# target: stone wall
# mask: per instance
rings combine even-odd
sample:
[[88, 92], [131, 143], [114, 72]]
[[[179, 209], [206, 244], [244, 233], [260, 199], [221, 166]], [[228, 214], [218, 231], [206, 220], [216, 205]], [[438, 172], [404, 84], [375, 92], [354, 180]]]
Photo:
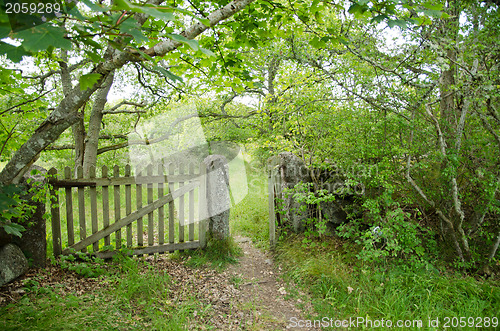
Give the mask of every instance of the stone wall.
[[[328, 219], [327, 226], [330, 230], [334, 229], [337, 225], [344, 223], [348, 220], [347, 213], [351, 211], [355, 210], [355, 196], [364, 194], [364, 189], [357, 187], [350, 187], [346, 185], [344, 172], [340, 169], [335, 169], [331, 171], [319, 171], [315, 169], [312, 170], [306, 166], [302, 159], [289, 152], [284, 152], [273, 157], [268, 160], [268, 169], [271, 173], [271, 177], [275, 182], [275, 199], [283, 201], [279, 207], [283, 208], [283, 215], [278, 215], [291, 225], [295, 232], [303, 232], [305, 228], [305, 222], [308, 217], [317, 217], [320, 211], [323, 219]], [[313, 206], [307, 206], [296, 201], [291, 194], [285, 194], [286, 189], [291, 189], [300, 182], [305, 183], [315, 182], [318, 187], [326, 190], [330, 193], [335, 195], [335, 201], [321, 202], [319, 211]]]
[[273, 172], [273, 177], [277, 182], [278, 189], [275, 193], [277, 199], [281, 200], [284, 211], [283, 217], [291, 224], [295, 232], [302, 232], [305, 227], [305, 220], [309, 217], [307, 213], [301, 212], [301, 203], [297, 202], [291, 194], [286, 194], [286, 189], [291, 189], [300, 182], [311, 182], [309, 171], [302, 159], [301, 159], [290, 152], [284, 152], [276, 156], [269, 159], [268, 164], [269, 171]]

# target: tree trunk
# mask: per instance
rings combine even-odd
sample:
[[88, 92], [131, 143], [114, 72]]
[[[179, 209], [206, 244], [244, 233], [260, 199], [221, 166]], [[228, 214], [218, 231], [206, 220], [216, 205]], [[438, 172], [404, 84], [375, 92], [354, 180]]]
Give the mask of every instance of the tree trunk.
[[84, 123], [84, 114], [85, 114], [84, 110], [84, 106], [80, 113], [80, 117], [76, 123], [72, 125], [72, 131], [74, 142], [75, 150], [74, 148], [75, 154], [74, 158], [75, 162], [74, 171], [76, 175], [76, 170], [79, 166], [83, 166], [85, 147], [85, 143], [86, 135]]
[[99, 91], [96, 94], [90, 117], [88, 131], [88, 136], [85, 147], [83, 158], [83, 162], [84, 176], [88, 176], [90, 167], [92, 166], [96, 167], [99, 136], [104, 108], [107, 102], [107, 96], [113, 83], [114, 75], [114, 71], [112, 71], [106, 79]]

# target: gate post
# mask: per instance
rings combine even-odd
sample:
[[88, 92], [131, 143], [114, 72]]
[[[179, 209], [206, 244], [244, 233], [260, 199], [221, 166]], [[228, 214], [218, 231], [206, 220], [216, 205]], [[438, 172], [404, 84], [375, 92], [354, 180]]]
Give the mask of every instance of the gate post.
[[228, 238], [230, 234], [229, 226], [230, 204], [229, 177], [228, 161], [223, 155], [210, 155], [203, 160], [206, 167], [206, 187], [207, 207], [209, 227], [209, 231], [213, 238], [221, 240]]

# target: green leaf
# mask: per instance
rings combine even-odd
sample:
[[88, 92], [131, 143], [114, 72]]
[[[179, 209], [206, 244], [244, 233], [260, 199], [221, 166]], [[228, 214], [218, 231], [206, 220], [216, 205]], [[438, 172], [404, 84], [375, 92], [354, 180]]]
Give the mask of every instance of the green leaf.
[[390, 18], [386, 15], [378, 15], [374, 17], [373, 17], [371, 21], [375, 23], [379, 23], [383, 21], [384, 20]]
[[72, 48], [72, 44], [69, 40], [64, 38], [66, 31], [64, 28], [54, 26], [45, 24], [15, 33], [13, 37], [23, 39], [22, 45], [26, 50], [35, 52], [43, 50], [47, 50], [50, 46], [54, 46], [56, 48], [62, 48], [68, 50]]
[[161, 74], [168, 79], [172, 80], [173, 81], [177, 81], [175, 80], [182, 82], [182, 78], [181, 77], [174, 74], [162, 67], [158, 66], [154, 66], [153, 68]]
[[91, 60], [95, 63], [102, 61], [102, 58], [98, 53], [90, 51], [85, 50], [84, 52], [88, 55]]
[[189, 45], [194, 51], [198, 51], [199, 49], [199, 45], [197, 41], [192, 39], [189, 39], [181, 35], [175, 34], [168, 34], [168, 37], [172, 39], [173, 40], [181, 42]]
[[421, 11], [425, 14], [424, 15], [432, 17], [439, 18], [441, 17], [443, 13], [441, 11], [437, 10], [423, 10]]
[[4, 224], [3, 227], [6, 233], [20, 237], [22, 236], [22, 234], [21, 232], [26, 230], [22, 225], [15, 223], [7, 223], [9, 224]]
[[98, 5], [88, 0], [82, 0], [83, 3], [93, 11], [100, 12], [105, 12], [110, 10], [110, 8], [103, 6]]
[[408, 25], [408, 23], [404, 20], [388, 20], [388, 22], [387, 23], [390, 28], [393, 28], [394, 26], [398, 26], [403, 29], [406, 29]]
[[199, 50], [204, 54], [210, 57], [216, 57], [216, 55], [211, 51], [202, 47], [199, 47]]
[[173, 11], [172, 7], [168, 6], [154, 6], [148, 5], [140, 6], [133, 4], [127, 0], [115, 0], [114, 3], [113, 9], [124, 10], [128, 10], [140, 13], [144, 13], [156, 18], [167, 21], [172, 21], [176, 19], [172, 11]]
[[316, 36], [309, 41], [309, 44], [315, 48], [320, 49], [325, 47], [326, 45], [327, 44]]
[[210, 20], [205, 18], [202, 18], [194, 17], [203, 24], [208, 27], [210, 27]]
[[23, 57], [27, 55], [32, 55], [30, 53], [25, 50], [23, 46], [19, 46], [17, 47], [4, 42], [0, 41], [0, 54], [4, 54], [8, 57], [7, 58], [16, 63], [22, 61]]
[[88, 73], [90, 74], [83, 75], [79, 78], [80, 88], [81, 91], [85, 91], [89, 88], [91, 88], [98, 82], [101, 77], [101, 75], [96, 73]]
[[443, 4], [434, 4], [430, 2], [427, 2], [423, 4], [424, 7], [431, 10], [438, 11], [442, 10], [443, 8]]
[[130, 18], [120, 23], [119, 27], [121, 32], [124, 33], [131, 35], [137, 43], [140, 43], [149, 41], [149, 40], [142, 32], [139, 26], [137, 21], [133, 18]]

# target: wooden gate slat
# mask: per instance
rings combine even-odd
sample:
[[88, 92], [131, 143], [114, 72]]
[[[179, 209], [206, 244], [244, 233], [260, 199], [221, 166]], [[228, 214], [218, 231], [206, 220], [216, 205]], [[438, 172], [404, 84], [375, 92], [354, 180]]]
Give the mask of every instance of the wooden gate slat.
[[[64, 187], [68, 186], [72, 187], [87, 186], [102, 186], [125, 185], [132, 185], [137, 183], [137, 178], [131, 177], [120, 177], [118, 178], [97, 178], [91, 181], [87, 178], [77, 178], [68, 180], [64, 179], [51, 180], [50, 182], [55, 185], [59, 187]], [[182, 181], [180, 180], [187, 181], [196, 180], [198, 176], [191, 176], [187, 174], [183, 175], [175, 175], [167, 176], [163, 175], [161, 176], [155, 175], [150, 178], [143, 177], [144, 181], [140, 184], [155, 183], [163, 183], [169, 180], [175, 182]]]
[[[185, 240], [185, 236], [184, 231], [185, 227], [184, 210], [185, 206], [184, 205], [184, 195], [183, 195], [179, 197], [179, 208], [178, 212], [179, 226], [179, 242], [184, 242]], [[179, 174], [182, 175], [184, 174], [184, 166], [181, 162], [179, 165]], [[184, 185], [184, 181], [180, 181], [179, 183], [179, 187], [180, 189]]]
[[[174, 214], [174, 209], [175, 207], [173, 199], [169, 204], [169, 243], [173, 244], [175, 240]], [[169, 176], [174, 174], [175, 168], [173, 163], [169, 163], [168, 170]], [[174, 191], [174, 182], [169, 181], [168, 184], [169, 189], [169, 193], [170, 193]]]
[[152, 203], [136, 211], [116, 222], [112, 224], [108, 227], [97, 232], [68, 248], [63, 251], [63, 254], [68, 254], [71, 248], [77, 250], [79, 250], [91, 244], [95, 241], [99, 240], [108, 235], [144, 216], [150, 212], [164, 205], [173, 201], [180, 196], [188, 192], [198, 186], [198, 183], [192, 183], [183, 187], [160, 198], [156, 200]]
[[[189, 242], [194, 240], [194, 190], [190, 190], [192, 191], [189, 191], [189, 226], [188, 224], [189, 230], [189, 234], [188, 238]], [[191, 162], [189, 165], [189, 173], [190, 175], [194, 175], [194, 164]]]
[[202, 248], [206, 247], [206, 223], [207, 213], [206, 206], [207, 208], [206, 197], [206, 165], [202, 162], [200, 165], [200, 176], [199, 199], [199, 237], [200, 245]]
[[[153, 246], [154, 244], [154, 218], [153, 211], [151, 211], [148, 215], [148, 246]], [[147, 187], [147, 203], [150, 204], [153, 202], [153, 184], [148, 182]], [[147, 166], [147, 174], [148, 178], [153, 176], [153, 171], [152, 166], [151, 164]]]
[[[79, 224], [80, 240], [84, 240], [86, 237], [86, 223], [85, 216], [86, 218], [85, 211], [85, 188], [83, 187], [78, 187], [78, 197], [79, 219]], [[77, 169], [77, 178], [81, 179], [82, 177], [83, 179], [83, 170], [82, 166], [78, 166]], [[86, 252], [87, 251], [86, 246], [81, 248], [81, 252]]]
[[[131, 213], [131, 186], [132, 185], [129, 184], [125, 185], [125, 191], [126, 211], [126, 215], [130, 215]], [[132, 242], [133, 235], [132, 237], [133, 228], [132, 230], [132, 225], [131, 223], [127, 225], [127, 247], [132, 247], [133, 243]], [[127, 164], [125, 167], [125, 177], [130, 177], [131, 175], [131, 169], [130, 165]]]
[[268, 190], [269, 212], [269, 235], [270, 245], [274, 247], [275, 241], [275, 209], [274, 202], [275, 204], [274, 195], [274, 178], [271, 170], [271, 172], [268, 179]]
[[[121, 219], [120, 198], [120, 185], [114, 185], [114, 205], [115, 225]], [[116, 249], [120, 249], [121, 247], [121, 228], [120, 226], [117, 230], [116, 228], [115, 237], [115, 245]], [[113, 174], [114, 178], [118, 178], [119, 176], [119, 168], [116, 164], [113, 169]]]
[[[66, 211], [67, 231], [68, 239], [68, 245], [71, 245], [70, 246], [74, 244], [74, 230], [73, 209], [72, 188], [70, 187], [66, 187], [65, 189]], [[70, 167], [65, 167], [65, 179], [71, 179], [72, 173], [71, 175], [72, 172]]]
[[[53, 254], [56, 256], [60, 255], [62, 250], [61, 235], [60, 217], [59, 202], [59, 189], [52, 186], [50, 190], [50, 198], [52, 227], [52, 232]], [[51, 168], [48, 172], [49, 176], [57, 177], [57, 171], [55, 168]]]
[[[136, 170], [136, 177], [137, 181], [136, 188], [136, 206], [137, 210], [141, 210], [142, 206], [142, 185], [138, 183], [142, 182], [141, 181], [141, 171], [139, 167], [137, 167]], [[139, 217], [137, 223], [137, 236], [138, 246], [143, 246], [143, 221], [142, 217]]]
[[[109, 226], [109, 191], [108, 186], [103, 186], [102, 188], [103, 210], [103, 228], [105, 228]], [[103, 166], [102, 169], [102, 177], [108, 177], [108, 170], [107, 166]], [[110, 246], [110, 237], [109, 235], [104, 237], [104, 242], [105, 246]]]
[[[92, 232], [93, 234], [97, 232], [98, 230], [97, 206], [97, 196], [96, 187], [94, 186], [89, 188], [90, 199], [91, 217]], [[91, 180], [95, 178], [96, 174], [95, 168], [96, 167], [92, 166], [89, 169], [89, 177]], [[93, 243], [93, 250], [94, 252], [99, 250], [99, 242], [97, 241]]]
[[[164, 232], [165, 227], [164, 222], [164, 207], [162, 206], [158, 208], [158, 230], [159, 244], [162, 245], [164, 244], [165, 233]], [[158, 197], [162, 197], [164, 194], [164, 187], [163, 183], [158, 183]], [[160, 162], [158, 165], [158, 175], [163, 175], [163, 164]]]

